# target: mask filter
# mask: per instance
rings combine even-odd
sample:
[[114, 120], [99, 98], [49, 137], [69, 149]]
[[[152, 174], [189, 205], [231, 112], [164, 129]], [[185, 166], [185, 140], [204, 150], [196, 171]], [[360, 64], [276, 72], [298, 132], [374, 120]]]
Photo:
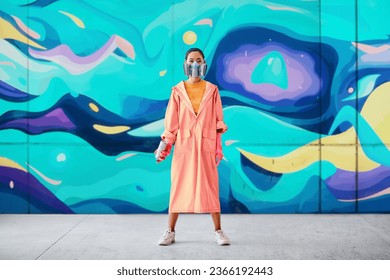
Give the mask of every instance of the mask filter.
[[196, 62], [192, 63], [194, 64], [186, 64], [185, 62], [183, 66], [185, 75], [189, 77], [191, 76], [194, 77], [205, 76], [207, 69], [207, 63], [199, 64]]

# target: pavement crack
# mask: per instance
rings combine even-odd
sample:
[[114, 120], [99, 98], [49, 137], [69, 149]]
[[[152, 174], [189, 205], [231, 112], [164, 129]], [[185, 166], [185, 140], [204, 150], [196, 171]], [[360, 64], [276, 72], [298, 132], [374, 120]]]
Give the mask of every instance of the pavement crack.
[[88, 215], [85, 217], [76, 224], [66, 232], [59, 238], [53, 243], [37, 257], [34, 259], [37, 260], [48, 251], [56, 244], [68, 234], [79, 225], [90, 216]]

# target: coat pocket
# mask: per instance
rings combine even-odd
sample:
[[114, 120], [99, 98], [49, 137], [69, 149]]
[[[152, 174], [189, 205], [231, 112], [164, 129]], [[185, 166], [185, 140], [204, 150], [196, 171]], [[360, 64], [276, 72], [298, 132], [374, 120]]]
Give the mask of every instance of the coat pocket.
[[202, 151], [215, 152], [216, 150], [216, 131], [214, 130], [209, 129], [205, 128], [202, 132]]
[[191, 137], [191, 131], [188, 129], [179, 129], [178, 134], [176, 141], [174, 154], [177, 156], [181, 155], [182, 154], [187, 151], [191, 151], [192, 150], [190, 141]]

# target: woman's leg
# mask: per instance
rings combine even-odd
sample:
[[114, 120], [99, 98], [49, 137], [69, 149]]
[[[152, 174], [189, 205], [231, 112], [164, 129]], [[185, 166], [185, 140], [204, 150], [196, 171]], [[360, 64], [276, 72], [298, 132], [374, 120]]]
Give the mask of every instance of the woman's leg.
[[168, 224], [169, 228], [173, 231], [175, 231], [175, 227], [179, 214], [180, 213], [169, 213], [169, 219]]
[[220, 230], [221, 230], [221, 217], [220, 212], [216, 212], [214, 213], [210, 213], [215, 227], [215, 231]]
[[213, 220], [215, 228], [215, 240], [218, 245], [230, 245], [230, 240], [226, 235], [221, 229], [221, 217], [220, 212], [214, 212], [216, 213], [211, 213], [211, 216]]

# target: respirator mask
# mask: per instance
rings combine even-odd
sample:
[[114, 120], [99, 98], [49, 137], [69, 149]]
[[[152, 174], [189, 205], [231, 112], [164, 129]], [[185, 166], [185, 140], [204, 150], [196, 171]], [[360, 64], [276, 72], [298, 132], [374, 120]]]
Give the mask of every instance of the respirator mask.
[[194, 77], [205, 76], [207, 68], [207, 64], [206, 63], [198, 64], [196, 61], [191, 64], [186, 64], [185, 62], [183, 66], [185, 75], [189, 77], [191, 76]]

